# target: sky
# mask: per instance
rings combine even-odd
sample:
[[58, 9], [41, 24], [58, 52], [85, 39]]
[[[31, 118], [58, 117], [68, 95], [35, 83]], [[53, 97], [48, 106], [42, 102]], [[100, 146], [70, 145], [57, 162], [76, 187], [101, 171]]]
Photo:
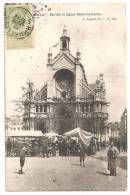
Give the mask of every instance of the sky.
[[[120, 121], [121, 114], [127, 105], [126, 92], [126, 83], [127, 79], [126, 68], [126, 20], [125, 5], [120, 3], [98, 4], [84, 4], [66, 5], [61, 4], [49, 5], [45, 8], [45, 5], [37, 5], [37, 11], [42, 7], [44, 8], [39, 17], [35, 18], [33, 34], [33, 48], [15, 49], [7, 49], [5, 46], [5, 81], [6, 103], [6, 115], [13, 115], [14, 105], [11, 101], [18, 99], [22, 94], [21, 86], [25, 86], [25, 83], [28, 78], [32, 80], [36, 88], [40, 89], [44, 84], [47, 79], [47, 54], [50, 49], [54, 57], [59, 51], [59, 45], [54, 48], [53, 45], [58, 44], [64, 25], [66, 25], [70, 39], [70, 52], [74, 57], [78, 48], [81, 53], [81, 62], [84, 67], [88, 83], [94, 83], [98, 74], [103, 73], [106, 87], [106, 95], [107, 101], [111, 103], [108, 108], [109, 116], [109, 121]], [[57, 12], [59, 14], [63, 13], [66, 16], [56, 16]], [[54, 16], [49, 16], [51, 12]], [[86, 13], [86, 17], [82, 15]], [[76, 16], [69, 16], [70, 14]]]

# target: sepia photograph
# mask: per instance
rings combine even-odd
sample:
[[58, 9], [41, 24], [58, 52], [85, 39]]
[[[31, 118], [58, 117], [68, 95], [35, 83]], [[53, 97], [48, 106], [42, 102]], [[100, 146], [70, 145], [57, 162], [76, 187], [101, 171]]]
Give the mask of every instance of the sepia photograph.
[[8, 3], [4, 5], [4, 30], [5, 34], [4, 38], [5, 54], [5, 191], [10, 192], [63, 191], [127, 191], [127, 81], [126, 58], [126, 39], [127, 35], [126, 14], [126, 3], [59, 3], [54, 4], [34, 3]]

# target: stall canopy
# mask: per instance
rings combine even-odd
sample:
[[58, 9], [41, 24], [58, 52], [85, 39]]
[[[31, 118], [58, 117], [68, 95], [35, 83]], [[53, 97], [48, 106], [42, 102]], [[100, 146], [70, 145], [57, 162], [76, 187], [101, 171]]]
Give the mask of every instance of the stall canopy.
[[62, 136], [54, 132], [47, 132], [49, 133], [45, 133], [43, 136], [46, 138], [53, 140], [55, 142], [64, 137], [62, 137]]
[[23, 130], [19, 131], [15, 130], [11, 130], [6, 132], [6, 136], [13, 137], [43, 137], [43, 133], [41, 131], [27, 130]]
[[62, 136], [54, 132], [48, 132], [50, 133], [45, 133], [43, 136], [50, 138], [57, 137], [62, 137]]
[[64, 135], [66, 138], [73, 137], [77, 137], [87, 146], [89, 146], [91, 140], [93, 136], [93, 134], [89, 132], [83, 130], [79, 127], [77, 128], [72, 130], [66, 133], [64, 133]]

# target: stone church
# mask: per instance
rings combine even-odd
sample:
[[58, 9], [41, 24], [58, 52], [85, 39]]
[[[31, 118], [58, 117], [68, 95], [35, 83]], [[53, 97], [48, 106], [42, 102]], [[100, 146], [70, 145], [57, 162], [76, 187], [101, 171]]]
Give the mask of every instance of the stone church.
[[35, 103], [35, 119], [32, 124], [35, 130], [40, 130], [44, 133], [51, 131], [56, 132], [59, 134], [62, 134], [77, 127], [80, 127], [85, 130], [91, 132], [100, 137], [106, 135], [107, 122], [108, 118], [107, 107], [108, 104], [105, 97], [106, 95], [105, 82], [104, 84], [103, 74], [99, 74], [95, 83], [89, 84], [86, 77], [84, 67], [80, 60], [81, 55], [79, 51], [76, 52], [76, 56], [73, 56], [70, 52], [69, 46], [70, 42], [70, 38], [67, 34], [67, 30], [65, 28], [60, 38], [60, 50], [58, 54], [53, 58], [51, 52], [48, 53], [47, 70], [48, 68], [48, 78], [46, 83], [38, 93], [38, 97], [39, 97]]

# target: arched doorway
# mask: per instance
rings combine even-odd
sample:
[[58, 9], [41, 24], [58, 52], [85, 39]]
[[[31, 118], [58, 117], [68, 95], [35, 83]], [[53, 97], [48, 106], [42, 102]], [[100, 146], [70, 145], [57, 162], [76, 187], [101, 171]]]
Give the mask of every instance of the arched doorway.
[[35, 130], [39, 130], [43, 132], [44, 133], [46, 133], [46, 121], [40, 118], [38, 119], [37, 117], [34, 122], [34, 128]]

